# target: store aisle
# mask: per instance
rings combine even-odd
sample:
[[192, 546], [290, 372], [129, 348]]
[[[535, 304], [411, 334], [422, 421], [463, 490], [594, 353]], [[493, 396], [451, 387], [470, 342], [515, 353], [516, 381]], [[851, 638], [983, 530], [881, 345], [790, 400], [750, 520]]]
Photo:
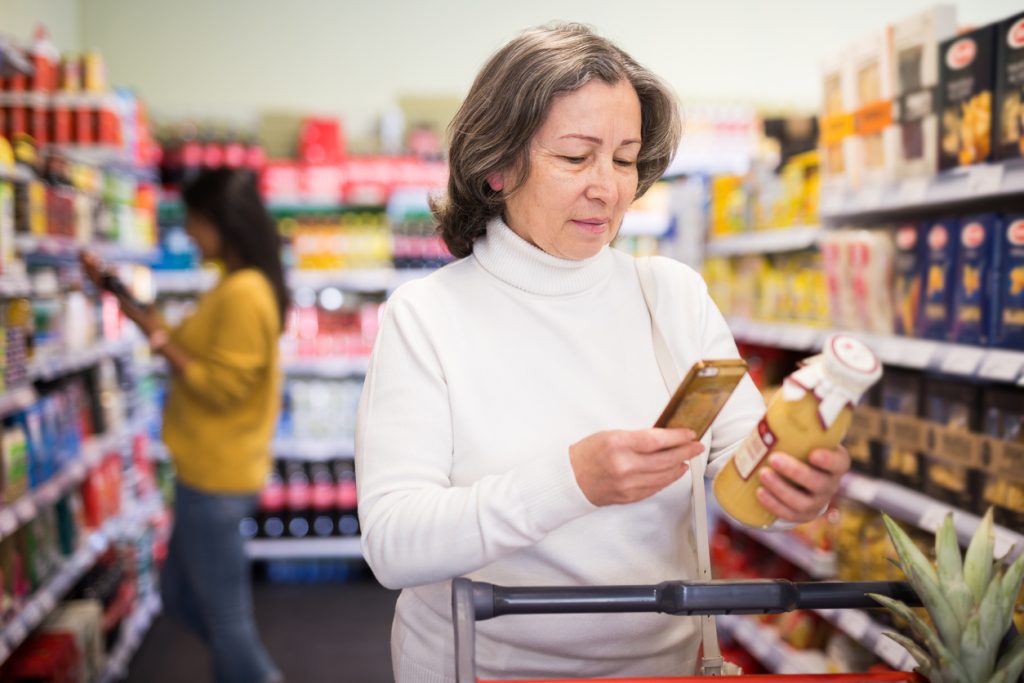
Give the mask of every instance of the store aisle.
[[[256, 614], [261, 633], [271, 655], [284, 672], [289, 683], [388, 683], [392, 681], [389, 648], [390, 624], [398, 592], [385, 589], [370, 578], [360, 578], [344, 584], [282, 585], [257, 582], [254, 586]], [[131, 664], [127, 683], [206, 683], [210, 681], [207, 656], [200, 643], [177, 625], [162, 616], [153, 626]]]

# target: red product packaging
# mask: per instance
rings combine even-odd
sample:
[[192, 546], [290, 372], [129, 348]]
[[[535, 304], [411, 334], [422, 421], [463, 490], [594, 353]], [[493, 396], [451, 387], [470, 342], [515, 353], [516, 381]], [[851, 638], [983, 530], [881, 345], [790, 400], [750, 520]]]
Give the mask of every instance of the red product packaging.
[[58, 633], [35, 634], [20, 648], [16, 651], [6, 666], [7, 677], [4, 681], [32, 681], [36, 683], [79, 683], [75, 672], [79, 669], [81, 656], [72, 633]]

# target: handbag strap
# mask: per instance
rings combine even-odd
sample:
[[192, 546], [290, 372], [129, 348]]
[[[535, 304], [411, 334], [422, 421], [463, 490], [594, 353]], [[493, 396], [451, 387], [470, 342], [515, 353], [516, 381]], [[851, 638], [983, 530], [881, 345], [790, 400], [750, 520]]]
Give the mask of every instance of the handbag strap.
[[[654, 301], [657, 287], [651, 258], [637, 258], [635, 261], [642, 293], [650, 316], [653, 344], [656, 360], [668, 393], [672, 395], [683, 376], [673, 356], [666, 338], [656, 319]], [[689, 461], [692, 487], [693, 518], [699, 579], [703, 581], [712, 581], [710, 562], [707, 511], [704, 477], [706, 465], [705, 456], [701, 455]], [[713, 615], [700, 616], [703, 646], [703, 655], [701, 663], [701, 674], [707, 676], [722, 675], [723, 659], [720, 652], [715, 621]]]

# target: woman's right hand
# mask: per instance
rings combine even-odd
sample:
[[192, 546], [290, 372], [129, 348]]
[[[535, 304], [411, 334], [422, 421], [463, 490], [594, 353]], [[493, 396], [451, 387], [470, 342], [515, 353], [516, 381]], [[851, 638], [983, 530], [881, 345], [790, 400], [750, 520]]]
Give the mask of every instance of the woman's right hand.
[[87, 250], [82, 250], [79, 255], [79, 260], [84, 273], [87, 277], [98, 290], [102, 289], [102, 278], [104, 274], [104, 267], [96, 255]]
[[688, 461], [703, 452], [704, 448], [690, 429], [674, 429], [653, 428], [633, 431], [611, 431], [596, 433], [572, 445], [569, 450], [570, 461], [578, 484], [588, 500], [596, 506], [633, 503], [648, 498], [682, 477], [688, 469]]

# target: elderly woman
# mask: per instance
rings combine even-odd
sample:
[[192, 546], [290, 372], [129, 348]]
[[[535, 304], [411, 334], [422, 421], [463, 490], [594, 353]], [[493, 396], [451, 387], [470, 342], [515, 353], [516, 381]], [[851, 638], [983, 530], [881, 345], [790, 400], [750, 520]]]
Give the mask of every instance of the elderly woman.
[[[676, 261], [655, 259], [658, 305], [648, 313], [633, 257], [610, 248], [629, 205], [662, 175], [680, 138], [677, 104], [667, 86], [616, 46], [577, 24], [525, 31], [497, 52], [481, 71], [451, 126], [448, 197], [434, 209], [444, 240], [458, 260], [428, 277], [400, 287], [389, 300], [368, 372], [358, 419], [356, 457], [364, 553], [379, 581], [401, 590], [392, 633], [393, 670], [399, 683], [450, 683], [454, 677], [449, 581], [457, 576], [510, 585], [590, 585], [656, 582], [697, 576], [687, 462], [695, 456], [723, 464], [764, 412], [763, 400], [747, 378], [700, 442], [688, 430], [650, 429], [669, 397], [652, 346], [651, 313], [663, 329], [681, 369], [703, 358], [737, 357], [736, 345], [699, 275]], [[697, 620], [650, 613], [594, 616], [506, 617], [478, 625], [477, 668], [484, 678], [650, 676], [693, 673], [699, 644]], [[778, 453], [758, 495], [762, 503], [782, 519], [797, 522], [814, 518], [832, 496], [849, 464], [843, 452], [818, 451], [809, 466]]]

